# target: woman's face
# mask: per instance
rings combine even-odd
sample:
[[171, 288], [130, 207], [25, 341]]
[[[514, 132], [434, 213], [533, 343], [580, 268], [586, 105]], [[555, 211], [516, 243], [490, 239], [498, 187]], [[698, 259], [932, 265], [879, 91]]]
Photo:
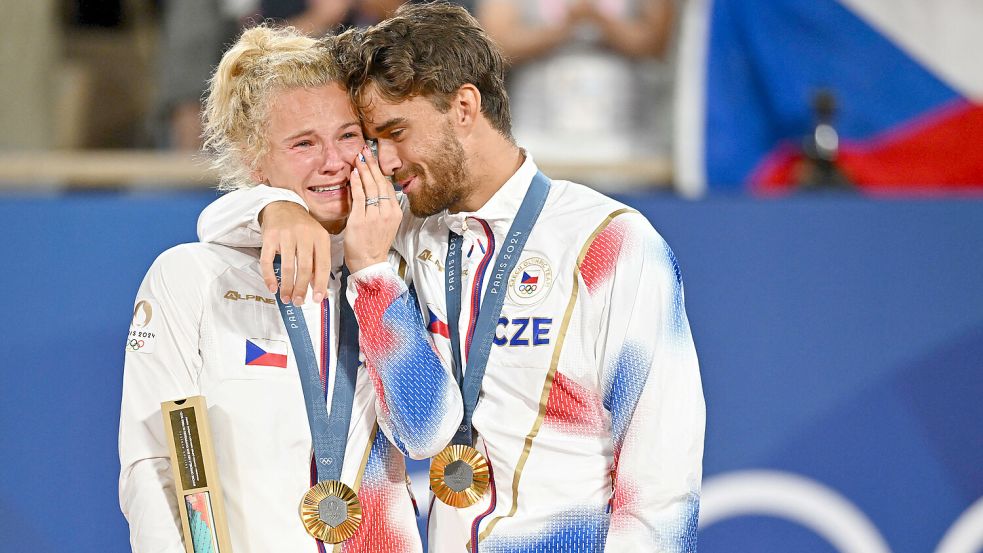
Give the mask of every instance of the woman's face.
[[271, 99], [269, 120], [266, 133], [269, 149], [259, 161], [255, 178], [272, 186], [291, 190], [302, 197], [314, 217], [329, 229], [336, 232], [342, 228], [350, 211], [351, 199], [349, 188], [349, 180], [355, 157], [365, 143], [359, 122], [351, 107], [347, 93], [336, 83], [318, 87], [288, 89], [275, 93]]

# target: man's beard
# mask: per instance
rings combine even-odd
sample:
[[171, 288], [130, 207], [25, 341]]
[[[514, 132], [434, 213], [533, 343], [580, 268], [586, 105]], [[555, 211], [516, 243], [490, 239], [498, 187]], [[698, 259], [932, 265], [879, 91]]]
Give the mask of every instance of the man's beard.
[[470, 190], [470, 177], [466, 167], [466, 156], [462, 145], [448, 127], [439, 145], [432, 151], [427, 163], [430, 171], [426, 174], [421, 166], [415, 163], [397, 172], [394, 176], [397, 182], [405, 181], [409, 176], [417, 176], [417, 181], [413, 190], [407, 194], [411, 213], [418, 217], [431, 216], [453, 207], [465, 199]]

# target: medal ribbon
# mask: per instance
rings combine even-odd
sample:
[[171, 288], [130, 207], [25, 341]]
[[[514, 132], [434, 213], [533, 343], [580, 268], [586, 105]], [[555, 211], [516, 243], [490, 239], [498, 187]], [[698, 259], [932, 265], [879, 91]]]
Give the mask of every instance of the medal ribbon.
[[[349, 270], [343, 266], [341, 280], [339, 334], [339, 350], [334, 377], [335, 382], [331, 405], [330, 415], [326, 410], [324, 391], [328, 385], [326, 381], [322, 387], [319, 368], [304, 315], [298, 306], [284, 304], [276, 293], [276, 299], [295, 357], [300, 377], [311, 434], [319, 481], [340, 480], [347, 442], [359, 359], [357, 321], [345, 294]], [[281, 281], [281, 269], [280, 256], [275, 256], [274, 270], [277, 281]]]
[[451, 231], [449, 235], [449, 246], [445, 261], [445, 285], [449, 327], [454, 365], [453, 372], [462, 392], [464, 413], [462, 421], [452, 443], [472, 446], [472, 417], [477, 404], [482, 382], [499, 318], [504, 304], [508, 277], [516, 265], [531, 231], [542, 210], [550, 189], [550, 181], [541, 172], [537, 172], [524, 198], [495, 260], [487, 287], [480, 302], [477, 319], [467, 362], [467, 371], [464, 375], [461, 353], [459, 320], [461, 312], [461, 251], [464, 237]]

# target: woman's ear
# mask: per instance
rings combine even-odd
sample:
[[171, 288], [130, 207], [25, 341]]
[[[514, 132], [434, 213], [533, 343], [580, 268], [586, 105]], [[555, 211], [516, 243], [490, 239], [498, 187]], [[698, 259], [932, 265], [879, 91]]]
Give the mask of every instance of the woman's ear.
[[250, 177], [253, 182], [260, 184], [269, 184], [261, 168], [257, 165], [252, 168], [250, 173]]

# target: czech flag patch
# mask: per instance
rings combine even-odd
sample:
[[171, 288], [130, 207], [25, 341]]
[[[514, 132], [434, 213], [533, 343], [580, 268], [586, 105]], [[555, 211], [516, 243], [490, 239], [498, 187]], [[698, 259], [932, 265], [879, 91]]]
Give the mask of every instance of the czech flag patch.
[[434, 313], [433, 309], [428, 307], [429, 319], [427, 327], [431, 333], [442, 336], [449, 339], [450, 338], [448, 325], [443, 321]]
[[285, 368], [287, 367], [287, 346], [286, 342], [275, 340], [252, 338], [245, 341], [246, 348], [245, 365], [252, 366], [263, 366]]

